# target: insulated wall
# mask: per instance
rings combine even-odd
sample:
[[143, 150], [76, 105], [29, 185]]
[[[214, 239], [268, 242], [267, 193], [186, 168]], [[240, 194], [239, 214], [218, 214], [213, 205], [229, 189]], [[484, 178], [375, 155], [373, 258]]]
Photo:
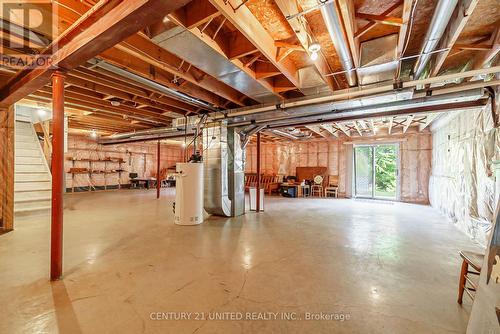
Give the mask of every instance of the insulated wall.
[[446, 215], [462, 230], [482, 245], [486, 245], [486, 233], [490, 230], [495, 206], [494, 200], [495, 184], [491, 169], [491, 163], [500, 158], [500, 130], [494, 126], [490, 105], [481, 109], [465, 111], [455, 111], [438, 120], [432, 127], [433, 139], [432, 173], [430, 181], [430, 203]]
[[[430, 132], [409, 132], [404, 135], [399, 134], [388, 136], [360, 137], [346, 138], [348, 137], [303, 141], [292, 141], [276, 143], [268, 143], [262, 144], [261, 163], [262, 172], [266, 174], [295, 175], [296, 167], [327, 167], [329, 175], [339, 175], [339, 196], [349, 196], [349, 185], [352, 181], [352, 174], [349, 170], [349, 160], [353, 157], [348, 152], [352, 146], [358, 144], [399, 143], [400, 151], [400, 200], [407, 202], [428, 204], [428, 184], [431, 166], [432, 136]], [[250, 143], [247, 147], [246, 172], [251, 173], [256, 173], [256, 146]]]

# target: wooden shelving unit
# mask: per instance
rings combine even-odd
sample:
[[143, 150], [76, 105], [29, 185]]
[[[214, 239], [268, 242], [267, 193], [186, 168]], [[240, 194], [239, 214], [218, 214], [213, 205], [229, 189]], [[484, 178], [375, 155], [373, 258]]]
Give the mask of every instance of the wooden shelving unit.
[[[88, 162], [88, 166], [87, 170], [83, 171], [72, 171], [66, 172], [72, 175], [72, 183], [71, 192], [75, 192], [75, 188], [74, 183], [75, 179], [75, 175], [80, 174], [87, 174], [89, 177], [89, 182], [88, 191], [99, 191], [93, 183], [93, 175], [100, 174], [118, 174], [118, 189], [121, 189], [121, 176], [123, 172], [128, 172], [122, 168], [122, 164], [124, 164], [126, 160], [119, 158], [110, 158], [98, 159], [80, 159], [68, 158], [68, 160], [72, 161], [72, 168], [76, 168], [75, 165], [76, 162]], [[94, 169], [94, 163], [104, 163], [104, 170]], [[109, 164], [118, 164], [118, 169], [113, 169], [109, 168]], [[105, 177], [104, 180], [104, 190], [108, 190], [108, 186], [113, 186], [107, 184]]]

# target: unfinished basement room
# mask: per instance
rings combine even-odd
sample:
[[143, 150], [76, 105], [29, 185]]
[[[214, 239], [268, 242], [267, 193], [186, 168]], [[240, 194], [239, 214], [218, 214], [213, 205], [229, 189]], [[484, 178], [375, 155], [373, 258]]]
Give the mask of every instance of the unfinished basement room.
[[0, 334], [29, 333], [199, 333], [353, 333], [382, 334], [435, 333], [500, 334], [500, 0], [1, 0], [0, 13]]

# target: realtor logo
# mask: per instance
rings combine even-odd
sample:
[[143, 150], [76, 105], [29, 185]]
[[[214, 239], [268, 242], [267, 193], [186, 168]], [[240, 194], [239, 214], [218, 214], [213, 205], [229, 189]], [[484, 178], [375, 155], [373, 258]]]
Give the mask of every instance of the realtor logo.
[[28, 1], [22, 0], [0, 0], [0, 34], [2, 42], [0, 45], [1, 65], [5, 67], [17, 69], [29, 66], [43, 67], [50, 66], [51, 56], [55, 50], [41, 54], [50, 44], [57, 34], [55, 14], [54, 10], [55, 6], [50, 0], [32, 0]]

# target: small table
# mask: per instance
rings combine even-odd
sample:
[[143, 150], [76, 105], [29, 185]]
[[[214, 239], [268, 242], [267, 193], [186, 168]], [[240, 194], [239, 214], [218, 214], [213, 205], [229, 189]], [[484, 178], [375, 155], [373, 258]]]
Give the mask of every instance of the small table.
[[146, 189], [150, 189], [155, 183], [156, 185], [156, 178], [135, 178], [130, 180], [131, 184], [137, 184], [135, 185], [143, 184], [145, 184], [144, 185]]

